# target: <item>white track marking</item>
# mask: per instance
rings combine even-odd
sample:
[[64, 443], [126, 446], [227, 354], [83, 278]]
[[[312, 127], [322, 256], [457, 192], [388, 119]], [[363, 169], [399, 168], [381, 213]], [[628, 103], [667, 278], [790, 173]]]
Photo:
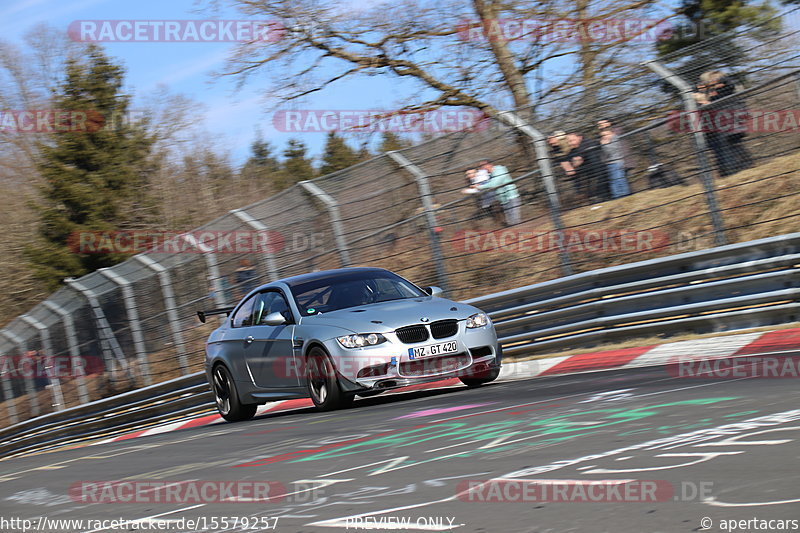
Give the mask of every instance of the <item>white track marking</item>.
[[729, 357], [762, 336], [764, 332], [753, 333], [674, 342], [657, 346], [619, 368], [633, 368], [656, 365], [671, 361], [703, 360]]
[[735, 503], [731, 502], [722, 502], [712, 498], [708, 498], [703, 501], [704, 504], [719, 507], [747, 507], [764, 506], [781, 505], [791, 503], [800, 503], [800, 498], [795, 499], [760, 502]]

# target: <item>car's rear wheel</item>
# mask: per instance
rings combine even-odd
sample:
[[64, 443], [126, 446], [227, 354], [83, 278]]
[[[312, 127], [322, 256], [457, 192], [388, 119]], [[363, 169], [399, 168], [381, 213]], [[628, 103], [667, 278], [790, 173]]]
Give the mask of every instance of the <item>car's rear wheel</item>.
[[234, 381], [228, 369], [222, 364], [217, 364], [212, 371], [212, 388], [219, 413], [225, 420], [233, 422], [252, 419], [255, 414], [257, 409], [257, 404], [244, 404], [240, 401]]
[[464, 384], [472, 388], [481, 386], [492, 381], [496, 380], [499, 375], [500, 367], [496, 367], [491, 369], [474, 375], [461, 377], [459, 378], [462, 382]]
[[315, 346], [309, 352], [307, 358], [307, 384], [309, 395], [316, 408], [321, 411], [329, 411], [345, 407], [353, 402], [354, 396], [343, 392], [339, 384], [333, 364], [325, 351], [319, 347]]

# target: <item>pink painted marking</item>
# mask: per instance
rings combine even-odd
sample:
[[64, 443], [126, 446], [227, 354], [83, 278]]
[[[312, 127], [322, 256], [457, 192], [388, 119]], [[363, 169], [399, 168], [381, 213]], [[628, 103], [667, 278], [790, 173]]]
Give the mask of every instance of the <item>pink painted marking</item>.
[[400, 419], [417, 418], [426, 416], [437, 415], [450, 412], [468, 409], [490, 405], [497, 402], [487, 402], [489, 403], [468, 404], [466, 405], [444, 408], [427, 409], [394, 418], [395, 420]]

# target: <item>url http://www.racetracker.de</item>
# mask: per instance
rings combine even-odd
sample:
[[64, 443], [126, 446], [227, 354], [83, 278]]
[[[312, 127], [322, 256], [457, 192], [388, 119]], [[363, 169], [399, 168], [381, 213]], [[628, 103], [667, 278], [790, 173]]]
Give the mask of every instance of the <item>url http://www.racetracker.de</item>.
[[42, 516], [30, 519], [14, 517], [0, 517], [0, 531], [6, 531], [16, 533], [38, 532], [55, 533], [63, 531], [106, 532], [121, 531], [167, 531], [171, 530], [182, 531], [190, 530], [195, 531], [207, 531], [223, 529], [257, 531], [276, 530], [279, 517], [218, 516], [204, 516], [189, 518], [161, 519], [157, 517], [134, 519], [117, 518], [113, 519], [78, 519], [50, 518]]

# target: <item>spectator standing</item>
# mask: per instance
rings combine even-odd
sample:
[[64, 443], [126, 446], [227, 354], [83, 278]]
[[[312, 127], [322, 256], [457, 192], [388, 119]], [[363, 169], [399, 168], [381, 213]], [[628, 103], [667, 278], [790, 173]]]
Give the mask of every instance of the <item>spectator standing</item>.
[[493, 190], [501, 206], [505, 215], [505, 225], [509, 226], [521, 223], [521, 205], [519, 193], [513, 181], [507, 168], [502, 165], [494, 165], [490, 160], [481, 160], [479, 168], [485, 170], [490, 176], [489, 180], [473, 187], [479, 190]]
[[[500, 224], [502, 221], [500, 211], [496, 205], [496, 198], [494, 190], [485, 190], [476, 192], [476, 205], [478, 209], [478, 218], [491, 217]], [[471, 191], [478, 191], [478, 186], [483, 184], [489, 181], [490, 177], [489, 173], [483, 168], [471, 168], [466, 171], [467, 184]]]
[[600, 132], [599, 142], [601, 146], [607, 170], [609, 184], [610, 194], [613, 199], [624, 197], [630, 194], [630, 189], [626, 174], [626, 156], [623, 142], [620, 138], [621, 131], [617, 128], [613, 128], [611, 121], [603, 119], [598, 122], [598, 128]]
[[[551, 156], [554, 162], [559, 165], [568, 176], [572, 175], [573, 168], [570, 162], [570, 153], [571, 149], [565, 132], [560, 130], [555, 130], [547, 139], [551, 152]], [[576, 188], [576, 192], [578, 192], [576, 184], [572, 183]]]
[[[730, 98], [736, 91], [735, 83], [721, 71], [714, 70], [703, 73], [700, 77], [699, 92], [694, 94], [696, 100], [701, 106], [701, 113], [712, 113], [711, 125], [719, 122], [713, 119], [713, 114], [723, 110], [736, 112], [745, 110], [744, 102], [739, 98]], [[720, 175], [727, 176], [753, 166], [752, 157], [742, 143], [745, 133], [740, 131], [734, 131], [732, 126], [730, 130], [718, 130], [714, 129], [705, 132], [709, 147], [714, 153]], [[715, 102], [724, 98], [723, 102], [715, 104]]]
[[36, 350], [33, 350], [25, 352], [25, 356], [31, 360], [34, 371], [34, 386], [36, 391], [42, 390], [51, 386], [50, 378], [51, 368], [51, 361], [46, 357]]
[[234, 273], [236, 286], [240, 293], [240, 297], [242, 297], [251, 291], [255, 288], [256, 272], [250, 261], [244, 258], [239, 261], [239, 266]]
[[569, 154], [572, 171], [567, 173], [573, 176], [581, 193], [600, 200], [606, 200], [610, 198], [610, 193], [607, 169], [603, 159], [600, 144], [577, 133], [570, 133], [567, 137], [571, 150]]

